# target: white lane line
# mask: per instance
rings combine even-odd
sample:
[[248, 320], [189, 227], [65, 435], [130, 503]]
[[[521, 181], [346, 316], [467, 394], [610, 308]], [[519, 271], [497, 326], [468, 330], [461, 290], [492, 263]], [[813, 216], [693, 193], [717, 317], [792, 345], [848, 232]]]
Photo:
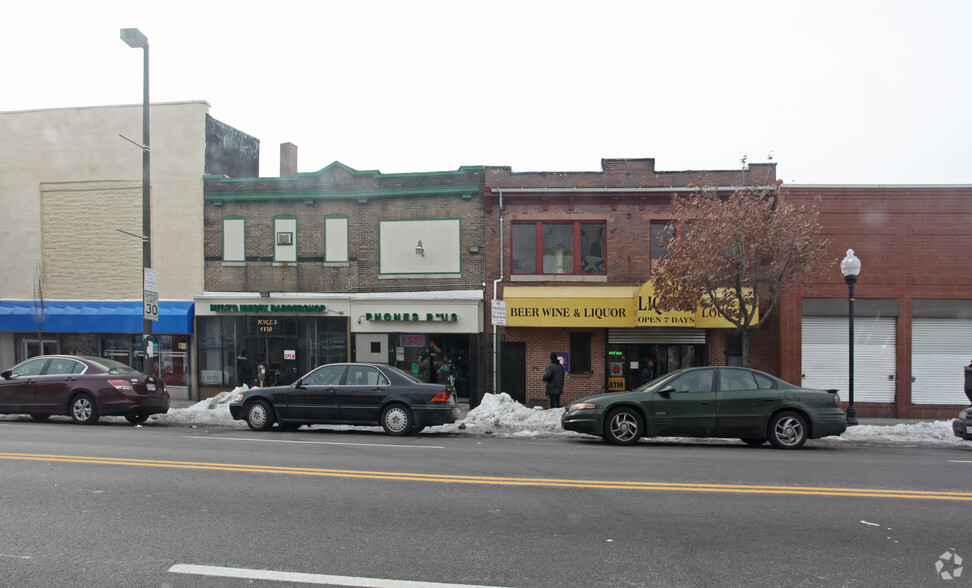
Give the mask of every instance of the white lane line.
[[341, 576], [293, 572], [198, 565], [192, 564], [176, 564], [169, 568], [168, 572], [173, 573], [218, 577], [285, 582], [293, 582], [331, 586], [343, 586], [361, 588], [499, 588], [490, 586], [384, 579]]
[[400, 448], [409, 449], [444, 449], [444, 446], [429, 446], [421, 445], [417, 446], [409, 445], [378, 444], [364, 443], [337, 442], [315, 441], [288, 440], [280, 439], [260, 439], [238, 438], [211, 437], [205, 436], [183, 436], [183, 438], [198, 439], [228, 440], [231, 441], [273, 443], [309, 444], [326, 445], [360, 446], [365, 447]]

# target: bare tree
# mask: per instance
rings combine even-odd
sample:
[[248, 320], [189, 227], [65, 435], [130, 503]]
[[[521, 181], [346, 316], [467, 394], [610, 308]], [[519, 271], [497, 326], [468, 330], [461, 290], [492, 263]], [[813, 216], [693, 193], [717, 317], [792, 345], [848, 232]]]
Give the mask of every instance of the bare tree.
[[43, 333], [43, 324], [45, 317], [45, 300], [43, 292], [44, 278], [44, 272], [41, 263], [38, 262], [35, 266], [34, 293], [34, 297], [33, 301], [34, 307], [34, 313], [37, 326], [37, 337], [39, 349], [39, 355], [44, 355]]
[[777, 305], [782, 294], [791, 288], [809, 281], [835, 262], [825, 258], [829, 240], [819, 238], [818, 212], [816, 202], [810, 207], [792, 205], [778, 183], [774, 186], [739, 188], [725, 198], [712, 189], [704, 186], [690, 196], [673, 196], [673, 223], [666, 235], [660, 236], [659, 242], [668, 252], [654, 268], [653, 277], [658, 309], [663, 310], [694, 310], [698, 308], [714, 311], [734, 325], [742, 340], [742, 364], [748, 367], [750, 362], [750, 332], [764, 323]]

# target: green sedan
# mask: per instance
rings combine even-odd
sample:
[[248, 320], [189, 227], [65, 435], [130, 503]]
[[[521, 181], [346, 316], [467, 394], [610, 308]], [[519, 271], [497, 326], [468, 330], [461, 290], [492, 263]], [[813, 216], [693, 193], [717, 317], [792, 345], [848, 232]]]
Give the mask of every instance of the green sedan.
[[611, 393], [588, 397], [569, 403], [560, 422], [564, 429], [602, 437], [611, 444], [634, 445], [641, 437], [660, 437], [664, 436], [738, 438], [752, 446], [763, 445], [767, 440], [778, 449], [796, 449], [802, 447], [806, 440], [841, 434], [846, 430], [846, 419], [836, 390], [817, 390], [798, 387], [760, 371], [736, 367], [700, 367], [683, 369], [666, 374], [632, 391]]

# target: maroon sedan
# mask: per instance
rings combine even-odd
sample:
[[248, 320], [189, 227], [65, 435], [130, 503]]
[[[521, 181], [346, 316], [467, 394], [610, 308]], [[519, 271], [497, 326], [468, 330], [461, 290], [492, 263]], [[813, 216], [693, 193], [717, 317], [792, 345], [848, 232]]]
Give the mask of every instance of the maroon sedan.
[[102, 416], [123, 416], [133, 424], [145, 422], [151, 414], [166, 413], [169, 407], [169, 396], [161, 379], [143, 374], [120, 362], [101, 358], [59, 355], [33, 357], [0, 374], [0, 414], [28, 414], [36, 420], [44, 420], [53, 415], [69, 415], [79, 424], [93, 424]]

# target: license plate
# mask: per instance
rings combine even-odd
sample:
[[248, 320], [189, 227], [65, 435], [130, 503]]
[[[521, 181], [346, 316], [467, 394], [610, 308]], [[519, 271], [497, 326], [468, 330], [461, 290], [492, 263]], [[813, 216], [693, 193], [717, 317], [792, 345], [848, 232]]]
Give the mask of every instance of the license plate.
[[156, 389], [156, 387], [154, 383], [147, 383], [146, 385], [146, 389], [149, 391], [155, 391]]

